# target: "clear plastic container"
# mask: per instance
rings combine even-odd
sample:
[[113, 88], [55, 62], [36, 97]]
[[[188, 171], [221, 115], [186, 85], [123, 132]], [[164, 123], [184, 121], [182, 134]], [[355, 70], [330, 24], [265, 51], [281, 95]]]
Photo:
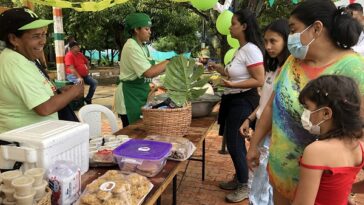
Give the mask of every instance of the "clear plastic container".
[[152, 177], [158, 174], [163, 168], [170, 153], [172, 146], [170, 143], [153, 141], [147, 140], [135, 139], [131, 139], [123, 144], [116, 148], [113, 152], [114, 157], [115, 157], [121, 171], [127, 173], [136, 172], [144, 176]]
[[163, 142], [167, 142], [172, 144], [171, 154], [168, 158], [168, 159], [178, 161], [182, 161], [186, 160], [193, 154], [196, 149], [195, 145], [192, 142], [185, 138], [181, 137], [172, 137], [155, 135], [151, 135], [146, 137], [147, 140], [150, 140]]

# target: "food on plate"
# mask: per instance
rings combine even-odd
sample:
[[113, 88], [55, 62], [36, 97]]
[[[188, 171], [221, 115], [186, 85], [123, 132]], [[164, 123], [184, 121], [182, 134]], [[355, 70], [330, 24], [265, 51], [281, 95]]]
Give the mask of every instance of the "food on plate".
[[112, 193], [108, 191], [104, 191], [100, 190], [97, 192], [97, 198], [103, 201], [105, 201], [111, 198], [112, 197]]
[[142, 200], [149, 192], [153, 185], [149, 181], [146, 177], [141, 176], [138, 174], [131, 174], [127, 176], [123, 175], [120, 171], [116, 170], [110, 170], [87, 186], [84, 192], [79, 201], [79, 205], [134, 205], [141, 204]]
[[93, 205], [94, 204], [101, 203], [97, 198], [95, 195], [91, 194], [83, 194], [85, 195], [81, 196], [81, 202], [85, 204]]

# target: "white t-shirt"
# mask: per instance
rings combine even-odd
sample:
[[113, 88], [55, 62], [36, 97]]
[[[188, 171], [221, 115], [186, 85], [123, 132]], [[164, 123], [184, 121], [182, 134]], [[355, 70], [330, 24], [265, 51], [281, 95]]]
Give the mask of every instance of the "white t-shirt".
[[258, 109], [256, 113], [256, 118], [259, 119], [273, 91], [273, 88], [274, 80], [276, 76], [280, 69], [278, 68], [277, 70], [273, 72], [273, 71], [266, 72], [266, 74], [265, 81], [260, 94], [261, 94], [260, 97], [259, 105]]
[[[255, 44], [248, 42], [247, 44], [240, 48], [235, 52], [233, 60], [228, 64], [226, 65], [225, 70], [227, 71], [228, 75], [228, 80], [235, 82], [243, 81], [247, 80], [251, 78], [251, 76], [248, 70], [248, 68], [263, 64], [263, 55], [261, 51]], [[250, 89], [232, 88], [225, 88], [224, 93], [225, 94], [233, 94], [242, 92], [246, 91]]]
[[358, 41], [356, 45], [352, 47], [353, 50], [358, 53], [362, 55], [364, 55], [364, 34], [362, 31], [359, 37]]

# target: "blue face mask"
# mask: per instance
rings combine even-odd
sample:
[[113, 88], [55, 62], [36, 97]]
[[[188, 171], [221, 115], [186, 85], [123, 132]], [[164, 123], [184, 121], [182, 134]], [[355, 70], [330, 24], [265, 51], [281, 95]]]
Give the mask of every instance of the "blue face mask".
[[292, 55], [296, 58], [304, 60], [306, 56], [309, 48], [309, 46], [315, 39], [315, 38], [309, 43], [306, 45], [302, 45], [301, 38], [302, 33], [304, 33], [307, 29], [311, 27], [311, 25], [309, 26], [301, 32], [299, 33], [290, 34], [288, 37], [287, 45], [288, 49]]

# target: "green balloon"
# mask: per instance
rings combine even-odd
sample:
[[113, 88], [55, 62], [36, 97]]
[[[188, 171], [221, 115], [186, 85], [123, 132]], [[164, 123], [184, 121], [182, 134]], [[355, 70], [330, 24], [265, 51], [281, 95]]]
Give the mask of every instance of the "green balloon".
[[219, 33], [223, 34], [224, 35], [228, 35], [230, 33], [229, 29], [231, 25], [231, 20], [233, 16], [233, 13], [231, 11], [227, 10], [225, 10], [219, 15], [216, 21], [216, 27]]
[[234, 55], [237, 50], [236, 48], [231, 48], [231, 49], [227, 51], [224, 57], [224, 64], [226, 65], [232, 60]]
[[233, 48], [239, 48], [240, 45], [238, 40], [234, 38], [232, 38], [230, 34], [228, 35], [227, 36], [227, 41], [229, 45]]
[[200, 10], [204, 10], [203, 11], [213, 8], [214, 6], [218, 1], [219, 0], [191, 0], [191, 2], [192, 6]]

